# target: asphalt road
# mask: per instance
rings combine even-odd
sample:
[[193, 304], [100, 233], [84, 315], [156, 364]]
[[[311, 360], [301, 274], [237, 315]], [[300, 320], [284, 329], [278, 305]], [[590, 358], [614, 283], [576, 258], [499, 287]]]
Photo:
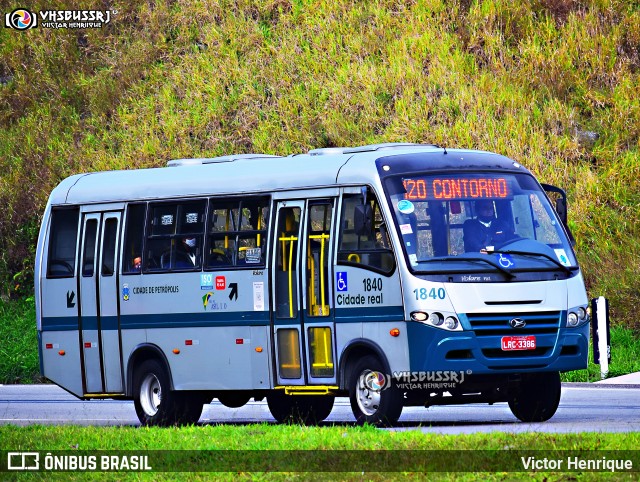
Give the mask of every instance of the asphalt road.
[[[452, 434], [501, 431], [514, 433], [530, 431], [558, 433], [577, 432], [617, 432], [640, 431], [640, 386], [571, 384], [563, 384], [562, 397], [558, 411], [552, 419], [543, 423], [521, 423], [512, 415], [506, 403], [492, 405], [478, 404], [424, 408], [408, 407], [404, 409], [398, 426], [390, 430], [421, 430], [425, 432]], [[0, 424], [31, 425], [139, 426], [132, 402], [108, 400], [81, 401], [54, 385], [0, 385]], [[265, 402], [251, 402], [240, 409], [229, 409], [215, 401], [204, 408], [199, 424], [223, 424], [274, 423]], [[348, 399], [338, 398], [331, 414], [324, 424], [353, 424], [354, 420]]]

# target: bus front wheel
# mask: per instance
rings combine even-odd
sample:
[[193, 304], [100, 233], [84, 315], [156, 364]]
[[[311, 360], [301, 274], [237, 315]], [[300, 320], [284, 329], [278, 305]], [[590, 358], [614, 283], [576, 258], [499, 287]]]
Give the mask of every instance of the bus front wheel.
[[401, 415], [403, 404], [403, 393], [392, 381], [390, 375], [383, 374], [383, 366], [377, 357], [369, 355], [357, 361], [352, 371], [349, 386], [349, 393], [352, 410], [358, 424], [368, 423], [379, 426], [386, 426], [395, 424]]
[[188, 394], [170, 390], [169, 375], [161, 363], [153, 358], [143, 362], [136, 371], [134, 379], [134, 404], [137, 415], [142, 425], [149, 426], [170, 426], [196, 423], [199, 419], [203, 409], [203, 404], [200, 397], [193, 397]]
[[516, 394], [509, 401], [509, 406], [513, 414], [520, 420], [524, 422], [542, 422], [550, 419], [555, 413], [559, 405], [561, 393], [561, 382], [559, 372], [550, 372], [546, 373], [539, 373], [524, 375]]

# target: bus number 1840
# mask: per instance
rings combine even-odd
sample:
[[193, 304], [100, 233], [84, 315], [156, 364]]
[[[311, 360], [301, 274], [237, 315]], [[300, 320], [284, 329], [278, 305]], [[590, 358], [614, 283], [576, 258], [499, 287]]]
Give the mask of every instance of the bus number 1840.
[[439, 288], [437, 291], [435, 288], [431, 288], [431, 290], [427, 290], [427, 288], [421, 288], [419, 289], [414, 289], [413, 291], [416, 300], [439, 299], [445, 299], [446, 293], [444, 288]]

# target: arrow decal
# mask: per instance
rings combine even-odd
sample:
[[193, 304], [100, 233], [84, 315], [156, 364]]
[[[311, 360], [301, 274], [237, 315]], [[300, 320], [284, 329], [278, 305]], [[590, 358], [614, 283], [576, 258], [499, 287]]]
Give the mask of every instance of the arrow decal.
[[66, 296], [67, 302], [67, 308], [71, 308], [75, 307], [75, 303], [74, 300], [75, 296], [75, 292], [73, 291], [68, 291]]
[[238, 283], [230, 283], [229, 285], [230, 291], [229, 298], [230, 300], [235, 299], [236, 301], [238, 297], [237, 284]]

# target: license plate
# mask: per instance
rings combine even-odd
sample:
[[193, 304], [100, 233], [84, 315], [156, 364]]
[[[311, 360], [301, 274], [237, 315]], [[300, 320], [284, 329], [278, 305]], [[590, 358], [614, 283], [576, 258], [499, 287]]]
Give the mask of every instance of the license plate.
[[501, 347], [503, 351], [526, 350], [534, 350], [536, 347], [536, 336], [504, 336], [501, 340]]

